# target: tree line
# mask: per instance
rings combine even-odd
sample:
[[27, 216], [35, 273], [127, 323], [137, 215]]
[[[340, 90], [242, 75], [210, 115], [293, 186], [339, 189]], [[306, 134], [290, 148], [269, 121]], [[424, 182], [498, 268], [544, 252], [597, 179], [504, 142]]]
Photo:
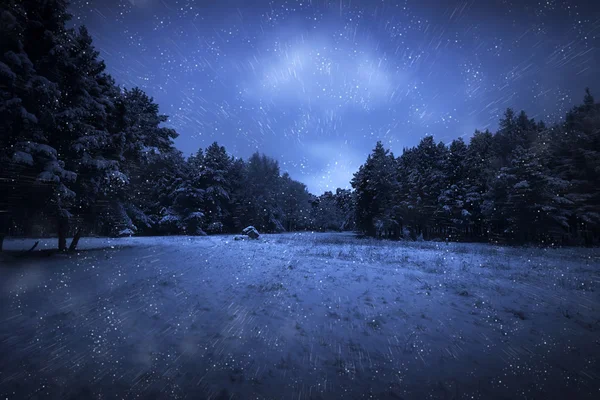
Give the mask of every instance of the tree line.
[[303, 184], [282, 173], [276, 160], [256, 152], [247, 160], [231, 156], [216, 142], [186, 158], [173, 144], [178, 132], [162, 125], [167, 121], [155, 101], [139, 88], [121, 88], [108, 73], [86, 28], [68, 28], [67, 0], [6, 0], [0, 6], [0, 248], [5, 235], [58, 236], [58, 249], [67, 250], [67, 237], [74, 236], [70, 249], [75, 249], [80, 235], [149, 235], [235, 233], [251, 224], [264, 233], [300, 230], [358, 230], [372, 237], [433, 239], [590, 244], [598, 242], [600, 231], [600, 107], [587, 89], [583, 103], [571, 109], [563, 123], [549, 126], [507, 109], [496, 133], [476, 131], [468, 144], [459, 138], [447, 146], [429, 136], [397, 158], [379, 142], [350, 182], [354, 190], [339, 189], [314, 197]]
[[238, 232], [248, 224], [267, 232], [303, 229], [341, 228], [347, 222], [349, 190], [313, 197], [303, 184], [281, 173], [277, 161], [257, 153], [245, 160], [228, 155], [225, 148], [215, 143], [187, 158], [173, 146], [178, 132], [161, 125], [168, 120], [151, 97], [138, 88], [128, 89], [120, 87], [108, 73], [86, 28], [67, 28], [70, 17], [65, 0], [6, 0], [0, 6], [0, 243], [5, 235], [57, 235], [59, 250], [67, 250], [67, 236], [74, 236], [70, 247], [74, 250], [81, 235], [168, 234], [197, 234], [227, 232]]
[[356, 203], [355, 209], [357, 228], [369, 236], [396, 238], [413, 238], [522, 243], [539, 243], [548, 245], [577, 244], [591, 245], [600, 239], [600, 103], [596, 103], [587, 88], [583, 103], [572, 108], [563, 122], [549, 126], [528, 117], [524, 110], [517, 114], [510, 107], [503, 115], [496, 133], [476, 131], [467, 145], [460, 137], [446, 146], [443, 142], [436, 143], [431, 136], [424, 137], [417, 146], [405, 149], [397, 158], [379, 142], [352, 179]]

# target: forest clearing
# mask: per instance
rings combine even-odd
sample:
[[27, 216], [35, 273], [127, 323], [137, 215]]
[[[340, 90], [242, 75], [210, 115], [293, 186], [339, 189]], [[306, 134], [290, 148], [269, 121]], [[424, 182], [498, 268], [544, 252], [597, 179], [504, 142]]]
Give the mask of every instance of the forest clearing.
[[181, 237], [81, 238], [79, 253], [45, 255], [44, 247], [54, 247], [54, 241], [41, 240], [37, 250], [22, 258], [17, 251], [30, 249], [33, 240], [8, 239], [0, 266], [0, 398], [120, 398], [309, 399], [375, 398], [382, 399], [466, 398], [485, 399], [597, 398], [600, 388], [600, 355], [599, 250], [521, 248], [438, 242], [396, 242], [362, 238], [346, 233], [263, 234], [259, 240], [233, 241], [233, 236]]

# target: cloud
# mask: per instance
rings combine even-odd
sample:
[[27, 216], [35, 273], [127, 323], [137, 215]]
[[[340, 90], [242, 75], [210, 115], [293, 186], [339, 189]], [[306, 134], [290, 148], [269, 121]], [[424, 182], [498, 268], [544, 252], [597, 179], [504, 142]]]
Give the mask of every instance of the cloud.
[[350, 181], [353, 175], [364, 161], [365, 155], [356, 152], [350, 144], [346, 141], [333, 141], [325, 142], [320, 141], [316, 142], [312, 142], [304, 146], [309, 158], [322, 167], [316, 168], [315, 172], [306, 176], [301, 179], [307, 186], [308, 190], [312, 193], [318, 195], [326, 191], [334, 191], [338, 188], [350, 188]]
[[[383, 49], [364, 38], [358, 42], [348, 38], [332, 35], [333, 28], [321, 28], [317, 33], [288, 28], [284, 39], [275, 33], [258, 46], [264, 50], [236, 64], [245, 66], [237, 71], [246, 71], [240, 78], [240, 95], [246, 104], [253, 104], [257, 112], [257, 118], [265, 118], [270, 122], [263, 126], [273, 126], [276, 120], [277, 129], [272, 133], [278, 137], [285, 137], [295, 150], [284, 148], [275, 149], [296, 173], [291, 175], [306, 184], [311, 193], [318, 194], [338, 188], [349, 188], [353, 175], [364, 161], [367, 153], [374, 144], [374, 133], [383, 130], [390, 130], [390, 121], [399, 116], [407, 105], [392, 114], [391, 106], [397, 105], [406, 98], [406, 93], [415, 89], [410, 74], [398, 68], [394, 60], [387, 59]], [[368, 149], [359, 146], [368, 144]]]
[[337, 44], [327, 36], [321, 35], [296, 40], [285, 45], [280, 45], [272, 54], [248, 61], [254, 73], [247, 84], [246, 93], [256, 100], [267, 102], [289, 103], [320, 110], [343, 110], [356, 108], [368, 111], [388, 101], [397, 87], [408, 82], [407, 77], [397, 72], [391, 72], [387, 67], [382, 56], [365, 47], [357, 52], [355, 46]]

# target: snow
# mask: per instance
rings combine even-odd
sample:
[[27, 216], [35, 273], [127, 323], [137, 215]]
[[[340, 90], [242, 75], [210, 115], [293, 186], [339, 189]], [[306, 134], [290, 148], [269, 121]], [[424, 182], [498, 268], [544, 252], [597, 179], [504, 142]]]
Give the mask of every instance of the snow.
[[200, 220], [204, 218], [204, 213], [199, 211], [194, 211], [196, 212], [191, 212], [187, 217], [187, 219], [193, 219]]
[[12, 159], [15, 163], [29, 165], [33, 165], [34, 163], [33, 158], [31, 154], [20, 151], [16, 151], [13, 155]]
[[23, 120], [28, 122], [31, 124], [36, 124], [39, 122], [38, 121], [37, 117], [33, 114], [29, 112], [23, 107], [21, 107], [21, 116]]
[[[233, 236], [81, 238], [77, 254], [16, 258], [7, 253], [0, 257], [0, 398], [26, 398], [39, 389], [45, 398], [90, 398], [90, 392], [104, 397], [183, 398], [265, 398], [297, 399], [363, 398], [450, 398], [456, 393], [465, 398], [597, 398], [600, 369], [600, 302], [598, 277], [599, 249], [550, 249], [495, 247], [481, 244], [376, 241], [347, 234], [294, 233], [261, 236], [257, 241], [234, 241]], [[9, 253], [30, 248], [34, 240], [6, 239], [5, 248]], [[37, 249], [55, 248], [57, 239], [41, 239]]]
[[4, 63], [0, 61], [0, 77], [5, 78], [5, 80], [12, 83], [12, 81], [16, 80], [17, 75], [13, 72], [9, 66]]
[[[22, 60], [21, 58], [24, 55], [21, 52], [21, 57], [18, 54], [13, 51], [8, 50], [4, 55], [3, 55], [6, 60], [10, 62], [13, 66], [20, 67], [22, 67]], [[3, 66], [1, 69], [6, 70], [6, 68], [10, 68], [10, 67], [2, 62]], [[16, 74], [15, 77], [16, 79]]]
[[260, 235], [257, 229], [253, 226], [248, 226], [242, 230], [242, 233], [253, 239], [257, 239], [261, 236]]
[[526, 181], [524, 180], [517, 183], [513, 186], [515, 190], [516, 189], [522, 189], [529, 188], [529, 183]]
[[22, 148], [28, 149], [32, 153], [37, 153], [52, 160], [57, 159], [57, 150], [52, 147], [48, 145], [40, 143], [30, 142], [21, 142], [17, 145], [24, 147]]
[[162, 224], [175, 223], [180, 221], [180, 219], [178, 216], [171, 214], [166, 214], [160, 219], [159, 223]]
[[57, 183], [60, 182], [60, 178], [52, 172], [50, 171], [43, 171], [38, 175], [37, 179], [40, 181], [45, 182], [53, 182]]
[[135, 234], [135, 232], [131, 229], [129, 227], [118, 232], [118, 236], [131, 236]]

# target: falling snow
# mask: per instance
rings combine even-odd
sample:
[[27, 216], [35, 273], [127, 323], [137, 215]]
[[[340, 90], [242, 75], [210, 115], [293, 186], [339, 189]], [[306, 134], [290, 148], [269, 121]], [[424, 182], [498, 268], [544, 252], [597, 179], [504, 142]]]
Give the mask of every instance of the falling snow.
[[[176, 145], [188, 155], [216, 140], [238, 156], [246, 157], [258, 149], [276, 157], [292, 177], [306, 183], [312, 194], [347, 186], [351, 177], [376, 141], [381, 140], [398, 155], [404, 147], [415, 146], [420, 138], [430, 133], [446, 143], [458, 137], [468, 138], [477, 129], [494, 129], [505, 108], [525, 109], [531, 117], [549, 123], [560, 120], [580, 98], [585, 86], [600, 92], [595, 66], [600, 62], [600, 10], [589, 1], [504, 1], [500, 2], [452, 1], [325, 0], [204, 2], [172, 0], [73, 1], [74, 24], [85, 23], [93, 34], [94, 42], [118, 82], [127, 86], [138, 86], [154, 96], [180, 135]], [[331, 153], [337, 164], [313, 149], [323, 143], [335, 150]]]
[[[41, 258], [13, 259], [0, 269], [0, 352], [2, 359], [0, 394], [4, 398], [25, 398], [36, 393], [42, 398], [201, 398], [211, 399], [250, 398], [316, 399], [321, 398], [434, 399], [452, 397], [480, 399], [503, 398], [598, 398], [600, 362], [598, 279], [599, 251], [591, 249], [522, 249], [473, 244], [397, 242], [358, 239], [349, 234], [300, 234], [264, 235], [258, 241], [234, 241], [232, 236], [202, 237], [82, 239], [79, 254]], [[13, 239], [6, 243], [8, 250], [28, 249], [32, 241]], [[43, 240], [41, 246], [54, 244]]]
[[[590, 0], [71, 0], [69, 26], [86, 25], [107, 70], [117, 84], [129, 89], [115, 104], [122, 113], [103, 114], [94, 56], [61, 58], [50, 29], [45, 36], [51, 46], [36, 54], [36, 17], [12, 0], [0, 15], [9, 36], [0, 63], [3, 127], [11, 131], [2, 154], [5, 190], [0, 190], [0, 399], [600, 399], [600, 249], [590, 247], [598, 237], [598, 109], [590, 93], [600, 93], [600, 7]], [[470, 161], [465, 192], [430, 165], [443, 158], [411, 158], [478, 131], [496, 131], [508, 107], [550, 127], [580, 102], [585, 88], [587, 103], [574, 118], [576, 129], [555, 130], [567, 139], [553, 142], [552, 153], [561, 157], [534, 159], [527, 151], [502, 166], [487, 167], [489, 152], [477, 149]], [[541, 219], [513, 217], [529, 205], [521, 192], [543, 193], [523, 214], [542, 211], [562, 223], [559, 236], [539, 225], [553, 247], [511, 247], [497, 241], [515, 233], [504, 220], [512, 218], [524, 230]], [[82, 237], [78, 247], [53, 251], [57, 239], [22, 239], [19, 234], [67, 234], [64, 220], [71, 218], [71, 232], [82, 219], [95, 227], [83, 234], [114, 231], [118, 235], [204, 233], [214, 236]], [[160, 133], [171, 138], [175, 132], [158, 130], [162, 119], [146, 110], [160, 104], [160, 112], [170, 116], [164, 126], [177, 130], [176, 146], [185, 156], [196, 155], [185, 162], [167, 152], [143, 150], [143, 157], [156, 156], [173, 174], [153, 175], [142, 161], [142, 149]], [[355, 228], [396, 241], [360, 237], [356, 233], [262, 233], [257, 240], [234, 239], [233, 233], [245, 216], [255, 218], [272, 232]], [[269, 154], [278, 164], [257, 154], [251, 179], [234, 157], [246, 159], [255, 152]], [[115, 142], [141, 148], [138, 159], [109, 151]], [[96, 212], [115, 200], [123, 227]], [[591, 248], [558, 248], [570, 235]], [[225, 172], [237, 171], [231, 180], [237, 189], [224, 190]], [[487, 240], [496, 244], [450, 243], [454, 239]], [[504, 189], [515, 196], [494, 203], [483, 197], [501, 197]], [[198, 153], [212, 143], [211, 164]], [[71, 83], [67, 71], [89, 69]], [[68, 120], [60, 130], [50, 109]], [[547, 168], [560, 174], [542, 174], [543, 160], [557, 164]], [[419, 218], [433, 216], [444, 223], [430, 226]], [[60, 76], [56, 85], [36, 70]], [[102, 134], [117, 131], [119, 139], [104, 141]], [[102, 181], [89, 170], [110, 170]], [[152, 100], [139, 101], [139, 86]], [[327, 192], [350, 187], [355, 172], [354, 191]], [[159, 199], [144, 211], [138, 203]], [[493, 221], [479, 209], [495, 210]], [[479, 146], [488, 149], [485, 135], [480, 135]], [[54, 184], [51, 198], [42, 189]], [[461, 142], [454, 143], [460, 161]]]

